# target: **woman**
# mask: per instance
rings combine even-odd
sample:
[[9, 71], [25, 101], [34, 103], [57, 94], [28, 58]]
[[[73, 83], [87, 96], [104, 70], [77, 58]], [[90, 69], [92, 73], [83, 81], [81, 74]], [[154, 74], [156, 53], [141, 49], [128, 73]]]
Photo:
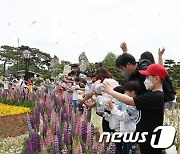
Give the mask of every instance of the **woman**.
[[[118, 85], [119, 87], [119, 83], [115, 80], [114, 80], [112, 75], [109, 71], [104, 68], [101, 67], [96, 70], [96, 80], [97, 80], [92, 86], [89, 93], [87, 93], [85, 97], [78, 102], [83, 103], [89, 107], [91, 106], [92, 107], [96, 107], [96, 102], [95, 102], [90, 105], [86, 104], [85, 102], [94, 96], [94, 93], [96, 85], [100, 84], [101, 83], [107, 83], [113, 88], [117, 87]], [[102, 122], [102, 126], [103, 132], [109, 132], [113, 131], [109, 128], [109, 122], [107, 122], [103, 117]], [[97, 121], [96, 119], [97, 115], [95, 116], [94, 117], [95, 113], [95, 108], [93, 108], [91, 122], [95, 124], [95, 125], [100, 122], [98, 121], [100, 120]], [[105, 97], [110, 98], [111, 98], [113, 97], [105, 93], [101, 94]], [[98, 135], [101, 135], [98, 133], [100, 132], [96, 133], [96, 139], [98, 142]], [[98, 118], [99, 119], [99, 116]]]

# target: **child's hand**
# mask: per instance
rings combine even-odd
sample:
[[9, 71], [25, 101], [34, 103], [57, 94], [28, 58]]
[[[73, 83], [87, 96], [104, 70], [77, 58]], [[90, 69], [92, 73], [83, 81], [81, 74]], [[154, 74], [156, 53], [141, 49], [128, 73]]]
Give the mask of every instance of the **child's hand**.
[[111, 109], [111, 111], [114, 107], [115, 105], [116, 104], [112, 103], [112, 101], [109, 101], [104, 105], [107, 107]]

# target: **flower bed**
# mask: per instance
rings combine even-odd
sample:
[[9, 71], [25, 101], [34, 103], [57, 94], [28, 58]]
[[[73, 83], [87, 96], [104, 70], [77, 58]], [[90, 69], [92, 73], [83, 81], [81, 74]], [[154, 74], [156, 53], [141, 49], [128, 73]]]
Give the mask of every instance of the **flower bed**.
[[175, 127], [176, 131], [177, 131], [176, 133], [176, 137], [174, 143], [175, 141], [175, 145], [178, 145], [178, 138], [180, 135], [180, 109], [178, 108], [174, 109], [176, 108], [174, 108], [170, 110], [166, 109], [164, 115], [164, 125], [172, 126]]
[[18, 154], [22, 153], [23, 145], [25, 138], [29, 137], [28, 136], [27, 134], [25, 134], [15, 137], [10, 137], [0, 140], [0, 153], [17, 153], [15, 154], [20, 153]]
[[[10, 137], [14, 137], [27, 133], [27, 121], [26, 119], [27, 115], [25, 114], [21, 114], [19, 115], [15, 115], [4, 117], [0, 117], [0, 139], [2, 139]], [[32, 114], [29, 115], [32, 116]]]
[[31, 109], [26, 107], [22, 107], [18, 106], [8, 105], [0, 103], [0, 117], [3, 117], [12, 115], [16, 115], [26, 113], [31, 112]]
[[86, 109], [82, 116], [75, 115], [70, 104], [70, 102], [66, 102], [58, 96], [54, 96], [50, 98], [43, 99], [37, 102], [33, 113], [33, 117], [31, 118], [27, 115], [27, 121], [28, 125], [29, 135], [28, 139], [26, 140], [26, 144], [22, 152], [27, 154], [40, 152], [45, 153], [58, 153], [56, 154], [62, 153], [66, 154], [71, 153], [77, 153], [81, 154], [84, 153], [88, 154], [93, 153], [101, 153], [101, 152], [114, 154], [115, 150], [115, 144], [111, 144], [95, 143], [94, 139], [94, 133], [93, 126], [88, 123], [87, 120]]

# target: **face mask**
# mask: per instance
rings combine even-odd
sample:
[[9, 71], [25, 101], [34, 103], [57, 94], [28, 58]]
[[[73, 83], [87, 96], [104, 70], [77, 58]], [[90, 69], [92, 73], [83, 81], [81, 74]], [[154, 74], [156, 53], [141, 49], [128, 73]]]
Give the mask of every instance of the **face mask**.
[[92, 80], [87, 80], [88, 85], [89, 84], [92, 83]]
[[124, 71], [122, 71], [121, 74], [123, 77], [128, 78], [129, 78], [129, 76], [128, 72]]
[[144, 84], [146, 88], [146, 90], [152, 90], [153, 86], [152, 80], [151, 82], [149, 79], [146, 79], [144, 82]]

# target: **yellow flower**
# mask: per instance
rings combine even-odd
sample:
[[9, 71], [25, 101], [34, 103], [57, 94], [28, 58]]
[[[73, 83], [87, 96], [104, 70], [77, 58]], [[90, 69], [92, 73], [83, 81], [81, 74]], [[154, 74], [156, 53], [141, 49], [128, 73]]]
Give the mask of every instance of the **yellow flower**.
[[0, 103], [0, 117], [4, 117], [7, 116], [20, 114], [24, 113], [31, 112], [31, 109], [30, 108], [18, 106], [8, 105]]

